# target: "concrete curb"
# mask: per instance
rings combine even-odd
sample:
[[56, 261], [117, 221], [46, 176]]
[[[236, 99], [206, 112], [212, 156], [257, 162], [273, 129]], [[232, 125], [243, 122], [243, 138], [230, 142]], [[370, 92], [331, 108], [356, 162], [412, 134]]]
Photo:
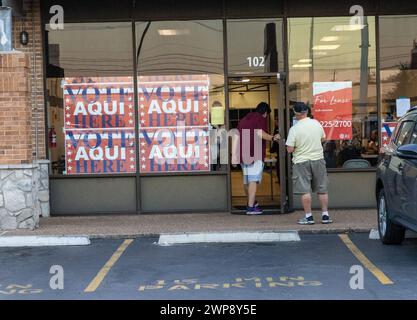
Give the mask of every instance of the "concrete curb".
[[[378, 229], [372, 229], [369, 234], [369, 239], [374, 240], [379, 240], [380, 238]], [[416, 239], [417, 237], [417, 233], [414, 232], [409, 230], [406, 230], [405, 237], [407, 239]]]
[[[107, 239], [122, 239], [131, 238], [150, 237], [148, 238], [155, 237], [159, 237], [163, 234], [151, 233], [144, 233], [142, 234], [112, 234], [114, 235], [108, 234], [97, 234], [91, 235], [88, 237], [92, 240]], [[367, 228], [368, 229], [348, 229], [326, 230], [294, 230], [300, 234], [306, 235], [313, 234], [329, 234], [352, 233], [369, 233], [371, 229]], [[184, 232], [186, 233], [216, 233], [237, 232], [288, 232], [288, 230], [240, 230], [236, 231], [232, 230], [228, 230], [224, 231], [190, 232]]]
[[[352, 233], [368, 233], [373, 229], [368, 227], [369, 228], [347, 228], [325, 229], [317, 229], [301, 228], [297, 230], [292, 229], [298, 232], [298, 234], [329, 234]], [[81, 236], [87, 236], [90, 240], [109, 239], [116, 239], [114, 240], [130, 238], [149, 237], [159, 237], [162, 233], [154, 233], [132, 233], [110, 234], [96, 234], [72, 235], [76, 237]], [[287, 232], [290, 230], [270, 229], [261, 230], [251, 229], [246, 230], [226, 230], [204, 231], [187, 231], [187, 233], [204, 233], [208, 232], [211, 233], [218, 232], [216, 233], [233, 232]], [[53, 235], [35, 235], [41, 237], [47, 236], [54, 237], [64, 237], [67, 235], [57, 235], [51, 234]], [[171, 234], [179, 234], [174, 232]], [[0, 239], [2, 236], [0, 233]], [[20, 236], [26, 236], [25, 234]]]
[[304, 229], [302, 230], [298, 230], [299, 234], [332, 234], [351, 233], [368, 233], [373, 229], [369, 228], [340, 228], [336, 229], [332, 229], [312, 230]]
[[270, 242], [280, 242], [301, 241], [297, 231], [282, 231], [280, 232], [216, 232], [173, 234], [164, 234], [160, 235], [159, 240], [157, 244], [161, 246], [165, 246], [177, 244], [206, 243], [237, 243]]
[[75, 246], [88, 245], [91, 243], [88, 236], [2, 236], [0, 239], [0, 247], [29, 247], [52, 246]]

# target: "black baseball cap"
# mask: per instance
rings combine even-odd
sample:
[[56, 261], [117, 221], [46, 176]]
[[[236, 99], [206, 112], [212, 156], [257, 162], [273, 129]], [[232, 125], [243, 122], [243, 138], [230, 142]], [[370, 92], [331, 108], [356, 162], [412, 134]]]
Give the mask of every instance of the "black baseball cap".
[[294, 106], [293, 107], [294, 112], [297, 113], [308, 113], [309, 109], [309, 107], [303, 102], [296, 102]]

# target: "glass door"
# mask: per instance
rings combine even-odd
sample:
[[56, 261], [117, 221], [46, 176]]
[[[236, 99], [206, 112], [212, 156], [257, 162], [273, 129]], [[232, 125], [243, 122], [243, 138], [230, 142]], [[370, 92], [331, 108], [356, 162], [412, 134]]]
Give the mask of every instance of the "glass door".
[[[255, 18], [253, 19], [229, 19], [226, 24], [227, 34], [228, 108], [229, 129], [237, 128], [239, 121], [249, 113], [253, 111], [260, 102], [265, 102], [269, 104], [272, 111], [268, 119], [268, 130], [270, 134], [277, 132], [285, 138], [286, 111], [286, 92], [285, 81], [281, 78], [285, 63], [283, 45], [284, 31], [282, 18]], [[266, 156], [264, 160], [264, 169], [261, 182], [257, 185], [257, 195], [256, 199], [266, 213], [272, 213], [285, 212], [287, 205], [287, 172], [285, 145], [283, 140], [276, 144], [266, 143]], [[233, 212], [246, 212], [247, 198], [243, 182], [243, 176], [241, 166], [236, 167], [230, 166], [230, 183], [231, 207]]]
[[[285, 87], [281, 80], [279, 79], [280, 75], [276, 73], [267, 73], [254, 76], [243, 76], [229, 75], [228, 80], [229, 112], [229, 128], [233, 129], [237, 128], [239, 121], [249, 113], [254, 111], [256, 107], [260, 102], [267, 102], [271, 108], [271, 113], [267, 119], [268, 123], [268, 131], [270, 134], [279, 133], [283, 138], [285, 134], [284, 126], [285, 120]], [[284, 141], [277, 143], [266, 142], [266, 156], [264, 160], [264, 169], [261, 182], [257, 186], [257, 193], [256, 200], [262, 207], [264, 212], [271, 213], [283, 212], [286, 207], [285, 203], [287, 198], [286, 181], [286, 157]], [[242, 166], [238, 165], [234, 167], [231, 165], [231, 203], [233, 212], [246, 212], [247, 196], [243, 182]]]

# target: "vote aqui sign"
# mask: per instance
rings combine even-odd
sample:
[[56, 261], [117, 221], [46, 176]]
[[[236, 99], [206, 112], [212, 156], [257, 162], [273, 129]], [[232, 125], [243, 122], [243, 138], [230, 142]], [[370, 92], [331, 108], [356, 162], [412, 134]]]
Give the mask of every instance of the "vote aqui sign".
[[[87, 78], [65, 78], [63, 87], [64, 95], [64, 122], [66, 165], [66, 174], [99, 174], [136, 173], [135, 112], [133, 77], [107, 77]], [[171, 76], [139, 77], [137, 93], [138, 93], [139, 145], [139, 156], [140, 171], [144, 173], [174, 171], [209, 171], [209, 80], [208, 75], [190, 75], [188, 76]]]
[[132, 173], [136, 172], [135, 121], [133, 81], [131, 77], [102, 77], [98, 78], [66, 78], [64, 84], [64, 121], [66, 164], [66, 174], [97, 174]]
[[139, 147], [140, 155], [140, 171], [144, 173], [161, 172], [208, 171], [209, 167], [209, 79], [208, 75], [190, 75], [186, 76], [171, 76], [139, 77], [139, 111], [140, 127], [139, 137], [140, 143]]

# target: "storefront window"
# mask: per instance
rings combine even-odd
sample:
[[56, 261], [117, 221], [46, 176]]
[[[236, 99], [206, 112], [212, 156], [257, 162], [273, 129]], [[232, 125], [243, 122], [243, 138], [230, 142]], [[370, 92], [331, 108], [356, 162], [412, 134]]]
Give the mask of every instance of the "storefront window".
[[49, 157], [51, 161], [51, 173], [68, 175], [87, 174], [119, 174], [136, 172], [135, 120], [132, 49], [131, 23], [66, 23], [64, 30], [52, 30], [46, 25], [47, 57], [47, 102], [49, 137]]
[[375, 166], [377, 162], [379, 146], [378, 135], [376, 76], [375, 23], [375, 17], [365, 17], [356, 24], [351, 24], [351, 17], [333, 17], [329, 18], [292, 18], [288, 20], [289, 52], [289, 83], [290, 105], [301, 100], [310, 106], [312, 116], [322, 123], [328, 139], [324, 142], [325, 158], [328, 168], [345, 168], [361, 166], [365, 168]]
[[382, 146], [386, 145], [399, 118], [404, 115], [409, 108], [417, 105], [417, 15], [411, 16], [381, 16], [379, 21], [380, 47], [380, 65], [381, 85], [382, 141]]
[[266, 73], [283, 71], [284, 67], [284, 58], [282, 44], [282, 19], [234, 19], [227, 21], [228, 49], [228, 72], [234, 74], [241, 74]]
[[206, 21], [157, 21], [136, 23], [136, 54], [138, 66], [139, 136], [140, 172], [144, 174], [174, 172], [204, 172], [226, 170], [226, 166], [220, 163], [220, 152], [214, 154], [212, 149], [218, 147], [215, 130], [225, 128], [224, 66], [223, 61], [223, 29], [221, 20], [208, 20]]

